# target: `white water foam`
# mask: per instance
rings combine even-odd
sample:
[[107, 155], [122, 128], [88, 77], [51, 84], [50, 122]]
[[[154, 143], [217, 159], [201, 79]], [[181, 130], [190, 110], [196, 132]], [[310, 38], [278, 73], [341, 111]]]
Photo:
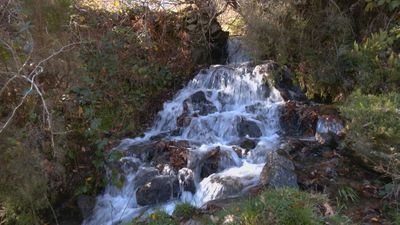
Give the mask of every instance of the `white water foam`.
[[[156, 208], [162, 208], [171, 214], [177, 202], [188, 202], [197, 207], [201, 207], [209, 201], [239, 195], [251, 187], [259, 183], [259, 177], [266, 160], [266, 153], [277, 149], [280, 143], [279, 133], [279, 108], [284, 102], [279, 93], [275, 88], [266, 84], [268, 65], [252, 66], [248, 63], [241, 63], [236, 61], [234, 64], [213, 66], [206, 70], [201, 71], [189, 84], [176, 94], [173, 100], [164, 104], [164, 108], [159, 114], [153, 126], [143, 137], [124, 140], [114, 151], [127, 151], [130, 147], [150, 140], [160, 134], [167, 134], [163, 139], [170, 140], [186, 140], [190, 142], [189, 160], [188, 164], [192, 165], [196, 189], [195, 194], [185, 191], [180, 193], [179, 197], [160, 205], [148, 207], [142, 207], [137, 204], [136, 199], [137, 182], [135, 178], [140, 176], [138, 170], [131, 170], [126, 172], [124, 185], [120, 189], [110, 184], [106, 188], [103, 194], [97, 197], [97, 202], [93, 214], [82, 223], [86, 225], [118, 224], [130, 221], [134, 218], [153, 211]], [[200, 176], [200, 157], [218, 146], [222, 156], [219, 162], [219, 172], [214, 173], [203, 179]], [[254, 141], [258, 144], [241, 158], [234, 149], [234, 146], [245, 138]], [[143, 168], [150, 167], [149, 163], [134, 157], [125, 157], [124, 159]], [[177, 121], [181, 115], [186, 113], [190, 118], [190, 122], [185, 127], [178, 127]], [[244, 135], [240, 127], [245, 120], [247, 132], [254, 135]], [[247, 58], [234, 56], [238, 59], [242, 60]], [[178, 134], [173, 134], [175, 130], [179, 130]], [[173, 171], [164, 171], [164, 173], [173, 173]]]

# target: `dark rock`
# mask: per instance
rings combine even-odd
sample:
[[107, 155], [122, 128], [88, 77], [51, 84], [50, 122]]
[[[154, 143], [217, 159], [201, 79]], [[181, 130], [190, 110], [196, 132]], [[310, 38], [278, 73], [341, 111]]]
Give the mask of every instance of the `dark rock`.
[[220, 148], [218, 147], [208, 152], [206, 156], [203, 159], [204, 161], [201, 167], [201, 171], [200, 174], [201, 178], [204, 178], [209, 176], [214, 173], [218, 172], [219, 164], [220, 152]]
[[266, 164], [263, 169], [260, 176], [261, 178], [261, 182], [264, 186], [269, 187], [276, 188], [289, 187], [298, 188], [297, 180], [297, 176], [294, 170], [295, 168], [291, 160], [285, 157], [280, 155], [276, 152], [269, 152], [267, 155], [267, 160]]
[[146, 142], [140, 143], [127, 147], [129, 148], [125, 151], [123, 153], [128, 156], [132, 156], [140, 159], [145, 162], [145, 161], [149, 161], [153, 158], [154, 154], [154, 152], [157, 148], [158, 141], [148, 141]]
[[187, 168], [182, 168], [184, 169], [179, 170], [178, 175], [179, 183], [182, 190], [183, 191], [187, 191], [193, 193], [191, 194], [195, 194], [196, 190], [196, 188], [194, 180], [194, 175], [192, 170]]
[[307, 98], [299, 86], [295, 85], [293, 81], [294, 77], [293, 73], [285, 66], [276, 70], [275, 69], [275, 73], [279, 73], [277, 77], [278, 77], [276, 84], [275, 82], [275, 87], [280, 91], [281, 95], [285, 101], [291, 100], [300, 101], [305, 101], [308, 99]]
[[192, 102], [192, 107], [194, 111], [198, 112], [198, 114], [203, 116], [212, 113], [217, 112], [217, 108], [209, 101], [207, 99], [204, 92], [203, 91], [199, 91], [195, 93], [190, 97], [191, 104]]
[[137, 189], [136, 194], [137, 203], [142, 206], [148, 205], [152, 205], [165, 202], [173, 198], [178, 196], [179, 190], [179, 183], [177, 178], [172, 176], [156, 176], [148, 182], [141, 186]]
[[188, 127], [186, 126], [190, 125], [191, 119], [189, 113], [189, 109], [188, 102], [186, 99], [183, 103], [183, 108], [182, 113], [177, 119], [176, 123], [178, 127]]
[[246, 153], [246, 149], [244, 149], [241, 147], [234, 146], [232, 147], [234, 151], [235, 151], [239, 158], [243, 158], [243, 157]]
[[77, 203], [78, 207], [80, 210], [83, 217], [83, 218], [87, 218], [91, 215], [96, 204], [96, 196], [95, 196], [82, 195], [77, 198]]
[[198, 8], [189, 6], [182, 10], [185, 16], [185, 27], [188, 34], [191, 42], [197, 43], [192, 50], [192, 57], [195, 61], [193, 62], [197, 65], [206, 64], [222, 64], [226, 62], [227, 56], [227, 51], [226, 47], [229, 35], [229, 32], [223, 31], [217, 19], [210, 17], [209, 13], [202, 10], [201, 11], [202, 7]]
[[257, 145], [257, 144], [256, 140], [249, 139], [245, 138], [245, 140], [244, 138], [242, 142], [241, 140], [240, 147], [243, 148], [248, 151], [255, 148]]
[[144, 168], [140, 168], [135, 177], [133, 182], [135, 183], [136, 187], [138, 187], [143, 185], [155, 177], [159, 175], [159, 170], [153, 167], [142, 167]]
[[241, 119], [237, 126], [237, 130], [239, 135], [239, 137], [244, 137], [247, 135], [250, 137], [258, 137], [262, 136], [262, 133], [256, 122], [247, 120]]

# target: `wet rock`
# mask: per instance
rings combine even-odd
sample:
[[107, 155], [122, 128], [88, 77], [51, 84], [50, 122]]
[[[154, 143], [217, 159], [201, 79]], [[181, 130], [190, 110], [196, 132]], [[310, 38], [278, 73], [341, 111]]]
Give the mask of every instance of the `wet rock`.
[[189, 114], [189, 109], [188, 102], [186, 99], [183, 103], [183, 107], [182, 114], [178, 117], [176, 123], [178, 127], [186, 127], [190, 125], [191, 119], [191, 118]]
[[119, 159], [110, 159], [107, 161], [106, 162], [106, 166], [110, 169], [112, 169], [116, 171], [120, 174], [127, 174], [132, 173], [137, 171], [139, 167], [142, 162], [137, 158], [136, 157], [126, 156], [127, 157], [122, 157]]
[[194, 180], [194, 175], [192, 170], [187, 168], [184, 168], [179, 170], [178, 175], [179, 183], [182, 190], [183, 191], [187, 191], [192, 193], [193, 195], [196, 191], [196, 188]]
[[274, 188], [291, 187], [296, 188], [298, 187], [297, 180], [297, 176], [295, 172], [295, 168], [291, 160], [285, 157], [280, 155], [274, 151], [267, 154], [267, 160], [266, 164], [263, 169], [260, 176], [261, 178], [261, 183], [265, 186]]
[[84, 218], [88, 218], [92, 213], [96, 203], [96, 196], [95, 196], [82, 195], [77, 198], [77, 204], [83, 217]]
[[331, 146], [332, 148], [336, 148], [338, 146], [338, 142], [344, 137], [344, 126], [342, 120], [337, 117], [333, 115], [324, 115], [319, 117], [317, 125], [315, 137], [317, 141], [321, 144]]
[[216, 106], [212, 105], [214, 104], [208, 100], [207, 99], [204, 92], [202, 91], [198, 91], [191, 96], [190, 99], [192, 106], [193, 110], [199, 113], [197, 114], [203, 116], [212, 113], [217, 112], [217, 110]]
[[157, 148], [157, 143], [159, 142], [153, 141], [149, 141], [147, 142], [140, 143], [133, 145], [129, 146], [129, 148], [125, 151], [123, 153], [128, 156], [133, 156], [142, 160], [143, 161], [148, 161], [153, 157], [153, 153], [156, 148]]
[[159, 170], [153, 167], [144, 167], [140, 168], [135, 177], [133, 182], [135, 183], [136, 187], [142, 186], [143, 185], [155, 177], [159, 175]]
[[250, 139], [246, 138], [242, 140], [240, 144], [240, 147], [248, 151], [255, 148], [257, 144], [257, 141], [255, 140]]
[[207, 153], [203, 159], [204, 161], [201, 167], [201, 171], [200, 174], [201, 178], [204, 178], [209, 176], [214, 173], [218, 172], [219, 164], [220, 152], [220, 148], [218, 147], [214, 149], [213, 149]]
[[239, 137], [244, 137], [247, 135], [250, 137], [258, 137], [262, 136], [262, 133], [256, 122], [242, 119], [238, 124], [237, 126], [237, 130], [239, 135]]
[[161, 176], [157, 176], [153, 178], [149, 181], [137, 189], [136, 194], [137, 203], [142, 206], [148, 205], [152, 205], [165, 202], [173, 198], [178, 196], [179, 190], [179, 183], [177, 178], [172, 176], [167, 176], [163, 175]]
[[218, 171], [220, 171], [224, 170], [228, 168], [240, 166], [242, 165], [242, 160], [241, 162], [240, 158], [234, 149], [223, 149], [225, 150], [220, 150], [218, 166]]
[[241, 148], [241, 147], [234, 146], [232, 147], [235, 152], [238, 156], [239, 158], [243, 158], [243, 157], [246, 153], [246, 149]]
[[214, 175], [210, 178], [210, 182], [221, 187], [214, 190], [215, 192], [213, 193], [214, 199], [222, 199], [239, 194], [243, 189], [244, 187], [240, 179], [241, 178], [233, 177], [219, 177], [218, 175]]

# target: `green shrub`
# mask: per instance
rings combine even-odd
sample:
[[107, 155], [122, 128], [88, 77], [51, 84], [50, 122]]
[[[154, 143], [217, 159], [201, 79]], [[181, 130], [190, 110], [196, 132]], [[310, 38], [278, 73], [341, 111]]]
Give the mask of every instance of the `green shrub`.
[[346, 138], [349, 145], [349, 155], [358, 160], [363, 165], [369, 168], [389, 176], [392, 180], [390, 191], [386, 191], [385, 195], [398, 200], [400, 193], [400, 110], [400, 93], [392, 93], [377, 95], [364, 95], [358, 90], [352, 94], [341, 107], [342, 114], [349, 119], [348, 130]]
[[350, 18], [338, 8], [338, 6], [330, 1], [295, 1], [291, 0], [279, 1], [261, 1], [253, 0], [243, 4], [242, 9], [242, 14], [246, 23], [246, 32], [244, 40], [246, 45], [255, 59], [272, 59], [281, 64], [287, 65], [296, 72], [298, 81], [310, 97], [321, 97], [327, 99], [331, 99], [342, 94], [350, 88], [352, 84], [346, 80], [346, 67], [349, 62], [345, 53], [353, 39]]
[[324, 217], [316, 210], [316, 206], [326, 201], [325, 197], [311, 194], [293, 189], [279, 189], [277, 190], [267, 190], [259, 196], [247, 199], [234, 204], [226, 210], [223, 210], [219, 216], [223, 222], [230, 217], [232, 218], [229, 224], [251, 225], [255, 224], [260, 225], [280, 224], [291, 225], [298, 225], [302, 224], [306, 225], [317, 224], [323, 224]]
[[353, 49], [350, 54], [354, 64], [354, 76], [358, 86], [363, 93], [372, 94], [376, 94], [385, 93], [393, 91], [398, 91], [398, 87], [400, 87], [400, 56], [395, 52], [393, 48], [400, 43], [400, 27], [396, 27], [388, 31], [382, 31], [374, 33], [360, 44], [355, 43]]
[[173, 218], [166, 213], [162, 211], [157, 211], [153, 213], [149, 216], [149, 220], [148, 223], [145, 224], [149, 225], [178, 225], [179, 223], [173, 220]]
[[197, 208], [196, 208], [188, 203], [179, 203], [181, 204], [177, 204], [175, 209], [173, 213], [173, 216], [179, 219], [187, 220], [191, 218], [196, 214]]
[[35, 148], [26, 149], [23, 144], [8, 133], [7, 138], [4, 134], [0, 134], [0, 205], [4, 207], [5, 212], [3, 218], [0, 218], [0, 224], [18, 224], [22, 225], [29, 224], [38, 224], [42, 222], [39, 216], [40, 210], [49, 208], [50, 204], [47, 198], [48, 180], [43, 170], [44, 160]]

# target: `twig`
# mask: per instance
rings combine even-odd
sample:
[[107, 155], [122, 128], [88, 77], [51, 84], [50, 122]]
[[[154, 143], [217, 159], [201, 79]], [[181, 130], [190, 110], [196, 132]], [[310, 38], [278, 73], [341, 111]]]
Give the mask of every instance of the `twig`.
[[57, 225], [59, 225], [57, 217], [54, 209], [51, 204], [51, 203], [48, 198], [46, 194], [44, 194], [45, 197], [50, 207], [52, 213], [54, 217], [56, 224]]

